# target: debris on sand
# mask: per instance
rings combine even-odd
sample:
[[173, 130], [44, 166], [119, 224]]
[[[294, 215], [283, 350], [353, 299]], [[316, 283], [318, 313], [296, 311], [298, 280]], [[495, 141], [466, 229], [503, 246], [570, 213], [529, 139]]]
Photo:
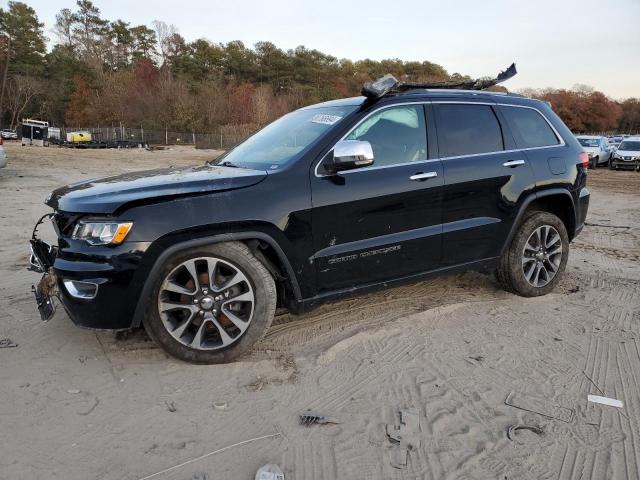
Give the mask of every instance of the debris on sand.
[[393, 468], [403, 469], [407, 467], [409, 451], [419, 449], [421, 444], [419, 415], [415, 409], [399, 410], [399, 422], [394, 424], [386, 424], [386, 435], [394, 445], [392, 450], [390, 462]]
[[545, 399], [531, 396], [516, 392], [510, 392], [504, 402], [504, 403], [509, 406], [541, 415], [549, 418], [553, 418], [565, 422], [570, 423], [573, 417], [574, 411], [571, 409], [553, 404]]
[[17, 347], [18, 345], [10, 340], [9, 338], [2, 338], [4, 339], [0, 339], [0, 348], [8, 348]]
[[255, 480], [284, 480], [285, 478], [284, 473], [278, 465], [274, 464], [267, 464], [262, 467], [257, 471], [255, 476]]
[[138, 480], [147, 480], [180, 468], [187, 465], [234, 448], [261, 440], [278, 437], [282, 435], [280, 432], [276, 432], [276, 433], [253, 438], [233, 444], [224, 447], [192, 459], [186, 461], [179, 464], [154, 473], [141, 478]]
[[541, 427], [532, 425], [513, 425], [508, 427], [507, 432], [507, 438], [518, 443], [522, 443], [517, 440], [517, 434], [516, 436], [517, 431], [523, 430], [530, 431], [538, 435], [543, 435], [544, 431]]
[[593, 395], [588, 395], [588, 400], [589, 402], [602, 404], [619, 408], [623, 408], [624, 405], [622, 401], [615, 399], [601, 396]]
[[228, 403], [224, 401], [216, 401], [214, 402], [213, 403], [213, 408], [216, 410], [222, 411], [227, 409], [228, 407]]
[[299, 416], [299, 421], [300, 425], [308, 426], [318, 424], [338, 424], [341, 422], [333, 417], [329, 417], [313, 411], [308, 410]]
[[173, 413], [177, 411], [177, 409], [174, 402], [173, 401], [169, 402], [168, 403], [165, 399], [165, 405], [166, 405], [169, 412]]

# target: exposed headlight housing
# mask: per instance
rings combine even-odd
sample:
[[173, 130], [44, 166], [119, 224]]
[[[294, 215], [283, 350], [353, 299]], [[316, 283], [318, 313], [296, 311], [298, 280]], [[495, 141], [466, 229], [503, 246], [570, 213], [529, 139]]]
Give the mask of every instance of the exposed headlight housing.
[[133, 226], [133, 222], [119, 222], [97, 221], [80, 221], [75, 227], [71, 237], [76, 240], [83, 240], [92, 245], [117, 245], [122, 243]]

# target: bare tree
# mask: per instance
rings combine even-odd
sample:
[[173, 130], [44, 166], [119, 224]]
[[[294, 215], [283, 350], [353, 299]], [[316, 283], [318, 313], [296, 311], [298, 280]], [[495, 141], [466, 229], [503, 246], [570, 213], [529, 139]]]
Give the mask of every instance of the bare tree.
[[158, 44], [160, 48], [160, 52], [163, 64], [166, 63], [170, 50], [170, 41], [178, 32], [177, 28], [172, 24], [168, 24], [163, 21], [155, 20], [152, 22], [156, 33]]
[[43, 93], [43, 87], [41, 82], [35, 78], [26, 76], [15, 76], [10, 78], [7, 87], [7, 109], [10, 115], [11, 120], [10, 127], [11, 129], [15, 128], [24, 111], [31, 105], [33, 101]]
[[61, 45], [68, 46], [72, 46], [74, 42], [73, 35], [73, 30], [76, 18], [70, 9], [64, 7], [56, 16], [56, 22], [53, 30]]

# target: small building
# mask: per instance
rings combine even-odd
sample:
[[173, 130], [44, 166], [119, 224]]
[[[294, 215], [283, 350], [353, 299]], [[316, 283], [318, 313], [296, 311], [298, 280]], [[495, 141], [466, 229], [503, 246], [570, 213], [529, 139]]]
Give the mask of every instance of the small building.
[[21, 127], [22, 139], [22, 145], [48, 146], [48, 132], [49, 122], [30, 119], [23, 119]]

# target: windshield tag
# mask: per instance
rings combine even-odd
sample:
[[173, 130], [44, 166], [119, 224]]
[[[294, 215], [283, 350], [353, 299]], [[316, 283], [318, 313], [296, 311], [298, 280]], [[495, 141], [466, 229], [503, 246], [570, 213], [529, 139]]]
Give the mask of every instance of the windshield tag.
[[340, 116], [324, 114], [317, 114], [312, 117], [310, 121], [313, 123], [317, 123], [321, 124], [332, 125], [342, 119], [342, 117]]

